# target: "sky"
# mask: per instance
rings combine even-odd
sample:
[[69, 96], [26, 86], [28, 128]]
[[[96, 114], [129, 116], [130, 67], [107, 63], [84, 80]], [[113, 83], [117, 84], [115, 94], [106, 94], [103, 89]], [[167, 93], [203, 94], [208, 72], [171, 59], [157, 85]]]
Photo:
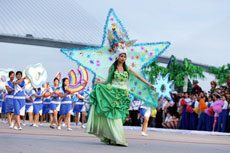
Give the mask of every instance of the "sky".
[[107, 13], [110, 7], [114, 8], [124, 25], [128, 31], [131, 38], [136, 39], [140, 42], [149, 42], [170, 41], [172, 45], [170, 47], [163, 55], [166, 56], [171, 56], [172, 54], [181, 59], [187, 57], [195, 62], [217, 66], [220, 66], [229, 62], [230, 50], [228, 45], [230, 42], [230, 8], [229, 10], [230, 1], [226, 0], [190, 0], [152, 0], [130, 1], [117, 0], [111, 6], [111, 1], [103, 0], [105, 1], [95, 1], [85, 0], [78, 3], [91, 14], [94, 14], [98, 21], [103, 22], [106, 16], [102, 18], [100, 17]]
[[[137, 39], [138, 43], [145, 42], [153, 42], [170, 41], [171, 45], [162, 56], [169, 56], [174, 55], [181, 60], [186, 57], [190, 59], [194, 62], [215, 66], [220, 66], [229, 63], [230, 52], [229, 48], [230, 38], [230, 9], [229, 11], [230, 1], [226, 0], [171, 0], [143, 0], [139, 1], [129, 0], [118, 0], [114, 1], [104, 0], [99, 0], [95, 1], [89, 0], [68, 0], [64, 1], [60, 0], [56, 0], [57, 3], [46, 8], [41, 15], [41, 18], [30, 18], [35, 21], [34, 25], [26, 19], [26, 15], [21, 14], [17, 14], [17, 9], [10, 10], [12, 13], [4, 14], [4, 24], [0, 24], [0, 33], [19, 34], [23, 34], [27, 32], [39, 37], [40, 36], [44, 37], [50, 36], [46, 33], [52, 31], [52, 37], [64, 40], [77, 41], [81, 41], [93, 44], [100, 44], [103, 32], [103, 28], [109, 9], [113, 8], [125, 27], [131, 39]], [[22, 70], [28, 65], [37, 63], [41, 63], [48, 69], [50, 81], [54, 77], [57, 72], [61, 71], [65, 77], [69, 70], [77, 67], [75, 63], [66, 58], [60, 51], [60, 49], [16, 44], [0, 43], [0, 58], [1, 64], [0, 68], [13, 68], [17, 70]], [[47, 16], [52, 13], [63, 20], [54, 21], [57, 26], [52, 26], [52, 23], [46, 23], [50, 20], [45, 20], [42, 15]], [[214, 79], [212, 75], [206, 74], [207, 80], [200, 80], [200, 83], [207, 91], [210, 87], [208, 82]], [[66, 3], [64, 7], [69, 8], [72, 4], [71, 11], [82, 12], [74, 16], [68, 12], [59, 8], [63, 3]], [[5, 9], [12, 6], [6, 1], [1, 3], [0, 8], [4, 6]], [[22, 22], [25, 31], [19, 30]], [[44, 9], [44, 7], [35, 7], [38, 9]], [[46, 34], [36, 32], [40, 30]], [[25, 2], [20, 4], [28, 3], [24, 0], [19, 0]], [[55, 10], [55, 5], [57, 5], [58, 9]], [[26, 12], [30, 9], [24, 9]], [[37, 24], [38, 28], [34, 28]], [[36, 15], [36, 10], [33, 11]], [[54, 0], [48, 2], [55, 2]], [[38, 3], [43, 1], [36, 1]], [[10, 19], [8, 22], [6, 18]]]

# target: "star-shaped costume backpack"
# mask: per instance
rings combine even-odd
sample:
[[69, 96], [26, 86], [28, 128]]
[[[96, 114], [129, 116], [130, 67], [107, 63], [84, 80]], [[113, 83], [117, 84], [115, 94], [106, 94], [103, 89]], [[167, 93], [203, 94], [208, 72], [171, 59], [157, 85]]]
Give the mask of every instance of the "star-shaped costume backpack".
[[[100, 78], [106, 81], [108, 76], [108, 71], [110, 67], [113, 63], [118, 54], [114, 48], [120, 47], [122, 51], [125, 47], [127, 50], [127, 57], [126, 64], [134, 70], [138, 74], [146, 79], [144, 72], [144, 68], [150, 64], [160, 56], [169, 46], [170, 42], [145, 43], [134, 44], [135, 42], [134, 40], [130, 40], [126, 31], [121, 22], [116, 15], [113, 9], [110, 9], [106, 22], [104, 29], [104, 33], [102, 42], [101, 46], [97, 47], [92, 47], [72, 49], [61, 49], [61, 52], [65, 54], [69, 58], [79, 64], [85, 67], [86, 69], [94, 74], [93, 83], [94, 84], [96, 78]], [[129, 78], [128, 86], [130, 94], [134, 95], [138, 99], [144, 101], [146, 105], [157, 107], [157, 97], [156, 92], [147, 85], [134, 76], [132, 74]]]

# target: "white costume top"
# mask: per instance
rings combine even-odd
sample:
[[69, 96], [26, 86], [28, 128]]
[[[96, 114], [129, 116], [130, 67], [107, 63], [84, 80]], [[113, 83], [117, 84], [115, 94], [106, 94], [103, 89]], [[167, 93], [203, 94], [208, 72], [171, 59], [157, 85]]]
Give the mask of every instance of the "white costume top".
[[172, 120], [172, 116], [168, 117], [168, 115], [165, 120], [165, 122], [170, 122]]
[[191, 105], [192, 104], [192, 100], [190, 98], [186, 98], [184, 99], [187, 103], [187, 105]]
[[136, 99], [132, 101], [130, 105], [130, 109], [128, 110], [139, 110], [140, 107], [144, 102]]
[[226, 110], [228, 109], [228, 102], [225, 100], [224, 102], [223, 109]]

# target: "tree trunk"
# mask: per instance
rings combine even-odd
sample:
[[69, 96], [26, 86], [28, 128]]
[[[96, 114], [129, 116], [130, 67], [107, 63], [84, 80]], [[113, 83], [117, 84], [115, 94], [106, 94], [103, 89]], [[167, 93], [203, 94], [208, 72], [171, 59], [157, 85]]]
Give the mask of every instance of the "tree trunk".
[[187, 92], [188, 90], [188, 76], [186, 76], [185, 75], [184, 80], [183, 92]]

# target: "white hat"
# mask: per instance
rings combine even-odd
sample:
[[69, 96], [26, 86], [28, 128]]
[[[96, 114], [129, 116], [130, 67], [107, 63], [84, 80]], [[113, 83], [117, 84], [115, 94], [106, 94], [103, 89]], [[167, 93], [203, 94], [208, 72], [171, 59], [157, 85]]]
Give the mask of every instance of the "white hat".
[[126, 45], [124, 43], [122, 44], [123, 43], [118, 43], [118, 46], [114, 48], [114, 56], [113, 54], [114, 59], [116, 59], [120, 56], [118, 55], [125, 53], [127, 56], [128, 52]]

